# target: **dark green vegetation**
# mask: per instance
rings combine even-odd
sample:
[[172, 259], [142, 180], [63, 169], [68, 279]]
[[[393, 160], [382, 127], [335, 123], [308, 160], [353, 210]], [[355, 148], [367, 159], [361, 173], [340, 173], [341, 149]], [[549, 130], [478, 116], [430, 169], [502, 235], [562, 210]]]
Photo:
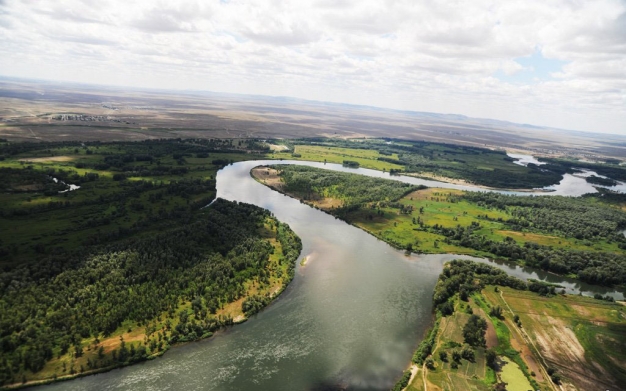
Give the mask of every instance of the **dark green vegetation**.
[[485, 320], [479, 316], [472, 314], [463, 328], [463, 332], [464, 342], [473, 347], [486, 347], [485, 333], [487, 329], [487, 324]]
[[384, 169], [373, 162], [388, 163], [387, 171], [393, 169], [395, 173], [412, 173], [428, 177], [433, 176], [464, 180], [475, 184], [499, 188], [529, 189], [548, 186], [559, 182], [563, 174], [574, 170], [561, 163], [551, 163], [540, 167], [530, 163], [527, 167], [511, 163], [516, 159], [509, 158], [505, 152], [474, 147], [416, 141], [388, 139], [371, 139], [355, 140], [323, 139], [315, 139], [295, 140], [288, 143], [305, 160], [323, 161], [341, 163], [348, 160], [359, 164], [363, 167]]
[[408, 384], [411, 376], [411, 372], [407, 370], [403, 374], [402, 378], [395, 384], [391, 391], [402, 391]]
[[[170, 226], [171, 219], [179, 219], [207, 204], [215, 197], [215, 174], [219, 168], [234, 161], [260, 158], [266, 150], [254, 142], [197, 140], [189, 141], [175, 140], [171, 141], [149, 141], [137, 143], [42, 143], [0, 144], [0, 155], [5, 158], [0, 163], [0, 181], [6, 189], [0, 195], [0, 228], [4, 232], [0, 246], [4, 264], [19, 264], [37, 259], [40, 255], [72, 249], [81, 245], [107, 242], [133, 234], [159, 230], [163, 226]], [[81, 190], [60, 194], [55, 191], [60, 187], [52, 181], [51, 176], [69, 184], [81, 185]]]
[[[464, 199], [489, 208], [506, 211], [512, 216], [503, 223], [514, 231], [534, 232], [592, 242], [618, 243], [620, 249], [626, 249], [626, 240], [621, 232], [626, 226], [626, 214], [621, 211], [596, 202], [591, 202], [593, 198], [576, 199], [561, 197], [528, 197], [506, 196], [493, 193], [466, 193]], [[513, 240], [496, 243], [474, 233], [474, 226], [451, 229], [439, 229], [446, 237], [466, 247], [486, 251], [497, 256], [502, 256], [514, 260], [523, 260], [526, 264], [561, 274], [575, 275], [582, 280], [592, 283], [609, 285], [626, 283], [626, 257], [623, 251], [615, 253], [600, 251], [580, 251], [564, 248], [558, 249], [528, 242], [521, 246]], [[489, 216], [485, 214], [484, 219], [489, 221]]]
[[[593, 171], [600, 175], [608, 177], [614, 180], [622, 181], [626, 181], [626, 167], [621, 165], [619, 160], [613, 159], [607, 159], [602, 163], [598, 163], [586, 162], [578, 160], [560, 159], [549, 158], [545, 159], [550, 165], [559, 166], [568, 173], [574, 173], [579, 171], [580, 169]], [[591, 183], [602, 184], [597, 182], [589, 182]], [[603, 179], [598, 177], [597, 177], [599, 179]]]
[[281, 171], [281, 176], [285, 185], [283, 190], [305, 200], [317, 200], [327, 197], [342, 200], [345, 210], [349, 210], [353, 205], [358, 206], [364, 203], [383, 200], [387, 201], [396, 200], [409, 193], [424, 187], [419, 187], [404, 183], [332, 171], [322, 170], [304, 166], [288, 165], [277, 165], [270, 167]]
[[626, 239], [620, 231], [626, 228], [626, 212], [605, 202], [603, 193], [582, 198], [510, 196], [484, 192], [465, 192], [418, 188], [388, 180], [335, 172], [310, 167], [280, 166], [285, 191], [299, 198], [314, 202], [330, 198], [341, 202], [325, 210], [372, 233], [378, 237], [396, 246], [410, 251], [467, 253], [508, 259], [545, 270], [574, 277], [590, 283], [609, 285], [626, 284]]
[[588, 183], [611, 187], [611, 186], [615, 186], [619, 183], [616, 181], [608, 178], [604, 178], [593, 175], [590, 176], [585, 179]]
[[[445, 389], [490, 390], [498, 389], [504, 381], [512, 387], [528, 384], [522, 387], [508, 389], [555, 390], [554, 384], [565, 382], [572, 384], [578, 389], [587, 389], [594, 383], [611, 388], [624, 383], [623, 347], [626, 332], [623, 306], [589, 298], [548, 293], [546, 297], [533, 292], [539, 290], [538, 285], [550, 286], [537, 282], [523, 282], [492, 266], [464, 260], [453, 260], [445, 266], [436, 286], [433, 299], [436, 315], [435, 325], [421, 343], [413, 358], [414, 363], [424, 369], [409, 386], [408, 390], [423, 390], [422, 385], [427, 382]], [[602, 367], [602, 372], [596, 371], [597, 366]]]
[[[207, 337], [219, 327], [243, 320], [269, 303], [292, 278], [296, 260], [302, 248], [298, 237], [286, 226], [259, 207], [218, 200], [207, 208], [202, 208], [215, 198], [215, 174], [218, 168], [233, 161], [257, 157], [266, 151], [252, 142], [178, 140], [135, 143], [53, 144], [1, 145], [0, 180], [3, 186], [0, 228], [2, 232], [2, 271], [0, 278], [0, 385], [60, 378], [112, 368], [159, 355], [172, 344]], [[80, 190], [58, 193], [68, 186], [55, 184], [51, 177], [81, 186]]]

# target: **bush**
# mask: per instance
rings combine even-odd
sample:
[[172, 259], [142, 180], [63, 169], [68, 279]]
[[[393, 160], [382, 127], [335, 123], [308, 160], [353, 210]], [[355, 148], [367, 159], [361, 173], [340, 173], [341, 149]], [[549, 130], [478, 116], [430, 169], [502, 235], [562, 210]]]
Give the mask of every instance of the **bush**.
[[503, 319], [502, 310], [503, 309], [499, 306], [495, 306], [491, 308], [489, 315], [493, 317], [495, 317], [499, 319]]
[[473, 362], [475, 361], [475, 353], [473, 349], [472, 350], [469, 346], [465, 346], [461, 352], [461, 356], [468, 361]]
[[453, 304], [449, 301], [446, 301], [445, 303], [438, 305], [440, 306], [438, 308], [444, 318], [446, 316], [452, 315], [454, 312], [454, 308]]
[[400, 391], [407, 387], [408, 384], [411, 376], [411, 371], [407, 370], [403, 374], [402, 378], [396, 383], [392, 389], [392, 391]]
[[485, 334], [487, 327], [486, 320], [476, 315], [471, 315], [466, 324], [463, 328], [464, 341], [471, 346], [477, 347], [486, 346]]

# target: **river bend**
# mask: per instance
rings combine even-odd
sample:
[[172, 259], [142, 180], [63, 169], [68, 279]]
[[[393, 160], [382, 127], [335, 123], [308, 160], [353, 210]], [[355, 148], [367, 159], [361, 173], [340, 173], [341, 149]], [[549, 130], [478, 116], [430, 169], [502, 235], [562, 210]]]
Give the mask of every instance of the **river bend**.
[[[261, 164], [279, 164], [279, 161], [250, 161], [236, 163], [221, 170], [217, 176], [217, 195], [221, 198], [254, 204], [272, 211], [278, 219], [289, 224], [302, 239], [304, 256], [309, 257], [305, 267], [298, 264], [293, 282], [270, 306], [247, 322], [219, 332], [212, 338], [171, 349], [161, 358], [101, 374], [40, 387], [40, 390], [266, 390], [389, 390], [408, 365], [417, 343], [432, 320], [432, 293], [443, 263], [454, 258], [475, 259], [485, 263], [489, 260], [448, 254], [407, 256], [359, 229], [257, 183], [249, 174], [251, 168]], [[494, 264], [511, 274], [523, 278], [537, 278], [564, 285], [569, 292], [597, 292], [623, 299], [623, 293], [604, 288], [591, 286], [508, 263]], [[322, 167], [380, 177], [389, 177], [386, 173], [362, 169], [348, 169], [338, 165], [304, 162], [281, 162]], [[405, 177], [390, 177], [415, 184], [471, 190], [475, 188]]]

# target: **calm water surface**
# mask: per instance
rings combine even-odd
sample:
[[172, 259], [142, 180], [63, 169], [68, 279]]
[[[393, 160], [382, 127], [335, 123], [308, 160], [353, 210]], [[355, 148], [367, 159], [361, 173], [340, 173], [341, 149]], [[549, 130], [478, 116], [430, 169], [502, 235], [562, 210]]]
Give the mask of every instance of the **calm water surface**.
[[532, 163], [536, 165], [544, 165], [548, 163], [541, 162], [531, 155], [508, 153], [507, 154], [508, 156], [517, 160], [512, 163], [523, 166], [528, 166], [529, 163]]
[[[305, 267], [298, 265], [296, 275], [289, 287], [273, 304], [247, 322], [224, 331], [207, 340], [189, 344], [170, 350], [162, 358], [106, 373], [42, 387], [41, 390], [334, 390], [388, 390], [408, 365], [418, 341], [431, 321], [431, 298], [435, 283], [445, 261], [461, 258], [489, 261], [465, 256], [451, 255], [406, 255], [360, 230], [317, 210], [269, 189], [253, 180], [249, 174], [250, 169], [260, 164], [277, 164], [276, 160], [265, 162], [240, 162], [227, 167], [217, 174], [218, 197], [250, 203], [271, 210], [278, 219], [289, 224], [303, 240], [303, 256], [310, 257]], [[495, 265], [518, 277], [543, 279], [563, 285], [570, 292], [584, 291], [597, 292], [623, 298], [622, 293], [583, 284], [503, 262]], [[337, 165], [326, 165], [327, 168], [385, 177], [389, 175], [375, 171], [347, 169]], [[441, 183], [405, 177], [392, 177], [417, 183], [441, 186]], [[320, 163], [295, 162], [293, 163], [325, 167]], [[471, 187], [445, 184], [452, 188], [471, 189]]]

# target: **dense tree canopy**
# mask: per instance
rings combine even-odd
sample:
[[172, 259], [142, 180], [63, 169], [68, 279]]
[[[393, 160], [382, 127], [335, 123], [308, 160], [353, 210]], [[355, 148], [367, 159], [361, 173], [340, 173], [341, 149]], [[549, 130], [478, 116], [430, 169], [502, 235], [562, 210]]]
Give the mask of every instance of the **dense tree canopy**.
[[295, 194], [306, 200], [313, 200], [325, 197], [335, 198], [343, 201], [344, 207], [348, 207], [366, 202], [382, 200], [396, 200], [409, 193], [423, 187], [416, 186], [396, 181], [369, 177], [347, 173], [317, 169], [312, 167], [292, 165], [276, 165], [271, 167], [280, 170], [280, 175], [285, 185], [284, 190], [289, 193]]
[[[218, 200], [205, 208], [215, 197], [215, 173], [220, 166], [251, 157], [267, 148], [252, 140], [157, 140], [137, 143], [54, 143], [0, 144], [0, 152], [5, 158], [0, 163], [0, 229], [3, 233], [0, 243], [0, 385], [38, 378], [52, 378], [118, 366], [163, 353], [172, 344], [210, 336], [217, 328], [245, 319], [269, 303], [293, 277], [295, 262], [301, 250], [300, 240], [287, 226], [279, 222], [267, 211], [255, 206]], [[61, 182], [81, 185], [79, 190], [60, 193], [69, 187]]]
[[[282, 244], [285, 262], [293, 265], [300, 251], [299, 240], [286, 226], [273, 219], [268, 212], [255, 206], [218, 200], [209, 208], [191, 219], [187, 223], [154, 236], [126, 240], [119, 243], [64, 255], [72, 260], [62, 260], [54, 256], [47, 257], [37, 267], [42, 273], [32, 273], [32, 268], [26, 267], [3, 273], [0, 280], [2, 316], [0, 322], [0, 351], [4, 361], [0, 367], [3, 381], [8, 381], [21, 367], [35, 372], [41, 369], [46, 361], [67, 350], [68, 346], [80, 346], [82, 339], [91, 336], [107, 336], [128, 320], [144, 325], [164, 313], [174, 316], [181, 302], [193, 302], [195, 315], [186, 317], [170, 335], [169, 341], [196, 339], [220, 326], [220, 321], [212, 315], [224, 304], [236, 300], [245, 293], [244, 283], [254, 277], [264, 281], [269, 277], [268, 260], [274, 248], [258, 234], [268, 224], [278, 228], [277, 240]], [[72, 266], [58, 273], [56, 267], [48, 267], [60, 262]], [[263, 306], [269, 301], [264, 297]]]

